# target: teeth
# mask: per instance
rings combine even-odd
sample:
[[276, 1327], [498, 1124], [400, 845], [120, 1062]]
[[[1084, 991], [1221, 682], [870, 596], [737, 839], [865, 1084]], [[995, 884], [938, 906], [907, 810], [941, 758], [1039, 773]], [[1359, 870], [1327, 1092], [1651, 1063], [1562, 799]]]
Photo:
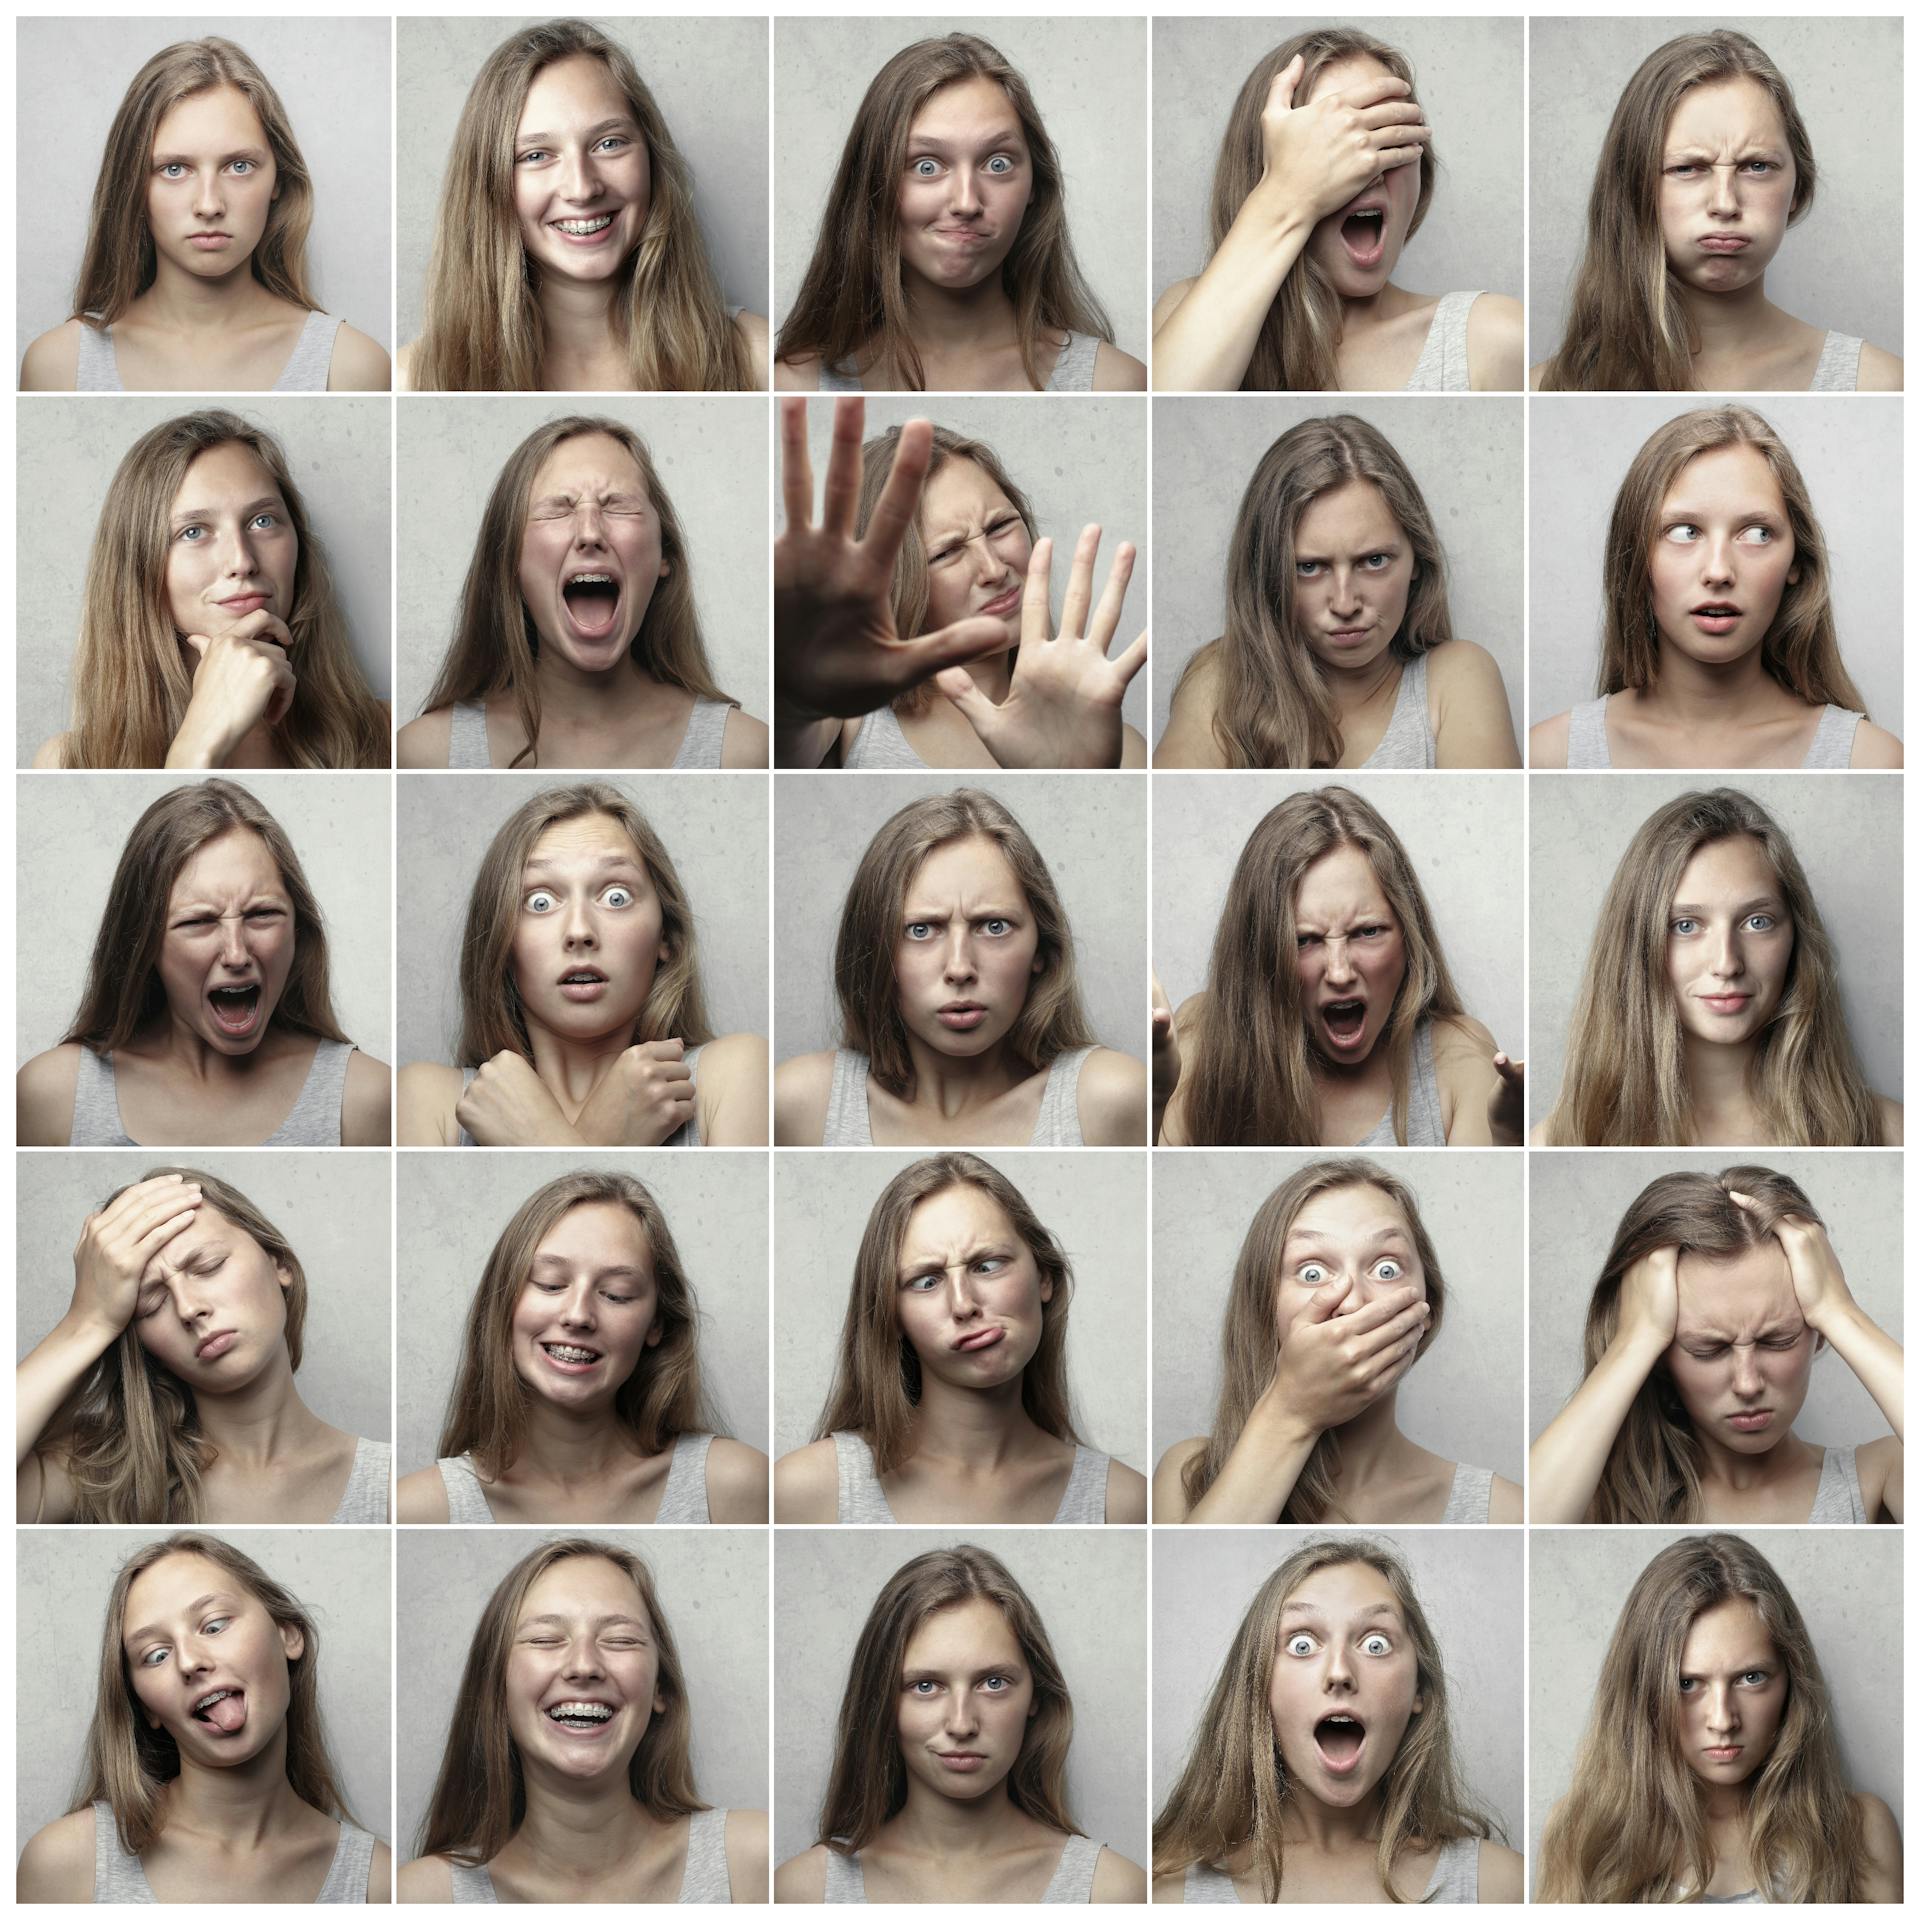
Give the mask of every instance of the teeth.
[[580, 1720], [602, 1722], [611, 1719], [613, 1710], [603, 1704], [587, 1702], [562, 1702], [549, 1710], [549, 1717], [556, 1720]]
[[613, 584], [612, 577], [605, 572], [582, 572], [570, 575], [567, 584], [571, 585], [586, 584]]
[[213, 1691], [196, 1702], [192, 1711], [197, 1715], [238, 1690], [224, 1688]]
[[587, 219], [562, 220], [551, 223], [563, 231], [578, 235], [586, 235], [598, 232], [610, 225], [613, 218], [612, 213]]
[[556, 1343], [543, 1343], [553, 1356], [565, 1362], [583, 1364], [596, 1360], [599, 1356], [595, 1351]]

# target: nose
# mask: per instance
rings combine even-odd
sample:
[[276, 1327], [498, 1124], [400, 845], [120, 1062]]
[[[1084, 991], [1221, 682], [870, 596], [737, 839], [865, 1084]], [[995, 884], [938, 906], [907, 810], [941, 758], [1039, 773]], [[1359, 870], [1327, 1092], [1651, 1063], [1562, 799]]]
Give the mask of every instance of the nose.
[[1329, 936], [1324, 945], [1323, 977], [1329, 985], [1350, 984], [1357, 976], [1347, 941], [1343, 936]]
[[245, 938], [246, 928], [244, 919], [237, 914], [222, 916], [218, 922], [219, 940], [219, 958], [222, 965], [234, 969], [244, 969], [249, 963], [249, 953]]
[[583, 892], [572, 895], [562, 913], [562, 935], [564, 945], [568, 952], [583, 949], [590, 950], [597, 945], [597, 935], [588, 897]]
[[220, 172], [216, 169], [210, 173], [203, 172], [196, 177], [196, 186], [193, 198], [195, 216], [217, 217], [223, 210], [223, 198], [220, 192]]
[[980, 1309], [975, 1292], [970, 1268], [963, 1262], [947, 1270], [950, 1316], [956, 1320], [966, 1320], [978, 1316]]
[[591, 1283], [583, 1280], [570, 1291], [562, 1303], [562, 1323], [568, 1327], [588, 1329], [595, 1324], [594, 1299]]
[[1329, 1644], [1323, 1678], [1323, 1689], [1330, 1693], [1351, 1693], [1354, 1686], [1351, 1648], [1342, 1640], [1336, 1638]]
[[1734, 216], [1739, 212], [1739, 200], [1736, 187], [1734, 167], [1728, 166], [1714, 166], [1710, 171], [1709, 210], [1717, 215]]
[[977, 1731], [978, 1721], [977, 1706], [970, 1687], [954, 1687], [949, 1691], [947, 1712], [944, 1717], [945, 1730], [950, 1737], [967, 1738]]
[[1334, 617], [1357, 616], [1360, 610], [1361, 598], [1358, 588], [1359, 576], [1349, 568], [1337, 568], [1332, 573], [1328, 609]]
[[1751, 1345], [1736, 1345], [1731, 1351], [1733, 1369], [1732, 1384], [1736, 1396], [1744, 1400], [1756, 1400], [1763, 1393], [1765, 1384], [1760, 1367], [1757, 1348]]
[[944, 970], [944, 976], [948, 983], [958, 985], [969, 983], [977, 976], [972, 962], [969, 932], [965, 925], [957, 923], [950, 930]]
[[601, 189], [595, 162], [591, 153], [584, 148], [563, 158], [559, 182], [560, 197], [569, 202], [587, 203], [599, 197]]
[[977, 184], [970, 166], [954, 166], [949, 175], [948, 212], [957, 215], [970, 216], [979, 212], [981, 203]]
[[1702, 542], [1701, 557], [1701, 576], [1704, 583], [1715, 585], [1730, 584], [1734, 577], [1735, 548], [1730, 530], [1724, 530]]
[[997, 583], [1008, 570], [1005, 561], [995, 551], [986, 535], [982, 534], [972, 546], [971, 551], [976, 581], [983, 586]]
[[1729, 1684], [1722, 1682], [1711, 1686], [1708, 1699], [1707, 1727], [1710, 1734], [1723, 1735], [1737, 1733], [1741, 1725], [1735, 1693]]
[[576, 510], [574, 524], [574, 545], [578, 548], [597, 550], [603, 549], [606, 543], [605, 517], [599, 502], [583, 501]]
[[1736, 979], [1744, 970], [1736, 928], [1730, 922], [1723, 929], [1713, 943], [1710, 955], [1711, 970], [1714, 976], [1721, 979]]
[[190, 1329], [207, 1316], [209, 1310], [188, 1287], [186, 1274], [174, 1274], [168, 1281], [168, 1292], [175, 1312], [182, 1323]]
[[602, 1676], [601, 1665], [596, 1648], [591, 1640], [583, 1639], [572, 1642], [568, 1648], [566, 1678], [570, 1682], [598, 1681]]

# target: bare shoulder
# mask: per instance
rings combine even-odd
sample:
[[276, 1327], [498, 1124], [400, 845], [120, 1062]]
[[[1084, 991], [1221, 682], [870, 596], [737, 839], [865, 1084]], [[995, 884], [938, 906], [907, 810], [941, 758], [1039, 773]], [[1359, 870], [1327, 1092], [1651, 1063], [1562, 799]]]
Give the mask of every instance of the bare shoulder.
[[1090, 1895], [1091, 1903], [1142, 1904], [1147, 1899], [1147, 1879], [1142, 1869], [1134, 1862], [1110, 1847], [1103, 1846], [1097, 1858]]
[[810, 353], [791, 358], [781, 358], [772, 363], [773, 384], [776, 391], [814, 392], [820, 390], [821, 359], [819, 355]]
[[30, 1058], [18, 1071], [16, 1083], [16, 1112], [18, 1144], [25, 1146], [66, 1146], [70, 1144], [81, 1049], [79, 1042], [66, 1042]]
[[1528, 386], [1530, 390], [1537, 391], [1542, 390], [1542, 384], [1548, 362], [1543, 360], [1530, 368], [1528, 375]]
[[767, 1901], [770, 1847], [768, 1815], [760, 1809], [729, 1809], [725, 1815], [724, 1832], [730, 1892], [733, 1904], [761, 1904]]
[[1168, 723], [1153, 758], [1156, 768], [1217, 768], [1226, 764], [1213, 730], [1220, 689], [1219, 639], [1214, 639], [1194, 654], [1179, 678], [1170, 703]]
[[401, 1904], [451, 1904], [453, 1899], [451, 1867], [446, 1857], [437, 1854], [422, 1857], [402, 1865], [397, 1875], [398, 1899]]
[[1153, 1518], [1158, 1523], [1184, 1522], [1191, 1504], [1183, 1480], [1183, 1474], [1189, 1462], [1203, 1452], [1207, 1444], [1206, 1436], [1195, 1436], [1175, 1443], [1166, 1450], [1156, 1468], [1152, 1484]]
[[1519, 1524], [1524, 1519], [1522, 1490], [1519, 1485], [1501, 1476], [1495, 1475], [1492, 1484], [1489, 1507], [1489, 1522], [1493, 1524]]
[[778, 1460], [774, 1468], [774, 1513], [777, 1521], [805, 1524], [830, 1524], [838, 1518], [838, 1481], [837, 1450], [831, 1437], [806, 1444]]
[[22, 1851], [17, 1872], [17, 1898], [20, 1905], [40, 1903], [74, 1904], [91, 1902], [94, 1889], [95, 1814], [91, 1807], [83, 1807], [60, 1817], [35, 1833]]
[[1175, 1033], [1183, 1038], [1196, 1029], [1204, 1014], [1207, 1002], [1207, 992], [1203, 989], [1188, 996], [1177, 1005], [1174, 1012]]
[[1078, 1085], [1078, 1108], [1082, 1135], [1087, 1145], [1145, 1145], [1147, 1074], [1139, 1059], [1114, 1049], [1098, 1048], [1083, 1062]]
[[1156, 301], [1151, 318], [1151, 327], [1156, 333], [1180, 306], [1195, 283], [1196, 276], [1176, 280], [1163, 291]]
[[1524, 1897], [1524, 1867], [1521, 1855], [1513, 1849], [1490, 1840], [1481, 1840], [1479, 1844], [1478, 1900], [1482, 1903], [1520, 1904]]
[[395, 357], [395, 391], [412, 391], [411, 363], [418, 344], [418, 339], [401, 345]]
[[431, 1465], [400, 1477], [396, 1490], [396, 1514], [401, 1524], [443, 1525], [449, 1523], [450, 1517], [446, 1485], [437, 1465]]
[[376, 1839], [370, 1860], [366, 1898], [367, 1904], [393, 1904], [393, 1871], [391, 1851], [385, 1842]]
[[1882, 1131], [1882, 1146], [1900, 1146], [1904, 1144], [1904, 1128], [1903, 1105], [1887, 1097], [1876, 1095], [1875, 1099], [1880, 1115]]
[[767, 1106], [768, 1046], [763, 1036], [742, 1032], [722, 1036], [703, 1047], [698, 1067], [701, 1137], [705, 1144], [721, 1146], [763, 1146], [767, 1144]]
[[427, 712], [400, 728], [397, 737], [398, 765], [403, 769], [445, 769], [450, 763], [451, 741], [451, 707], [440, 707]]
[[824, 1903], [827, 1847], [817, 1844], [785, 1862], [777, 1869], [774, 1879], [774, 1903]]
[[357, 1048], [348, 1058], [342, 1108], [342, 1145], [383, 1147], [392, 1144], [392, 1106], [393, 1076], [389, 1066]]
[[1855, 727], [1849, 763], [1852, 769], [1899, 769], [1904, 767], [1903, 745], [1899, 738], [1887, 730], [1863, 718]]
[[1110, 1459], [1105, 1496], [1104, 1517], [1107, 1524], [1142, 1524], [1148, 1519], [1148, 1483], [1142, 1474], [1117, 1459]]
[[1877, 1903], [1898, 1903], [1902, 1900], [1904, 1876], [1900, 1833], [1895, 1816], [1885, 1802], [1874, 1794], [1863, 1792], [1854, 1794], [1862, 1818], [1864, 1854], [1861, 1899]]
[[71, 732], [62, 732], [48, 738], [37, 750], [31, 764], [36, 769], [60, 769], [66, 767], [69, 745], [73, 737]]
[[415, 1062], [402, 1066], [397, 1077], [399, 1144], [407, 1146], [453, 1146], [459, 1137], [454, 1117], [465, 1082], [460, 1069], [434, 1062]]
[[1103, 340], [1097, 345], [1092, 387], [1096, 391], [1145, 391], [1147, 384], [1147, 370], [1144, 362]]
[[733, 317], [733, 324], [747, 350], [750, 366], [750, 376], [756, 390], [765, 391], [768, 385], [770, 329], [765, 315], [743, 309]]
[[1468, 321], [1469, 382], [1474, 391], [1516, 391], [1521, 387], [1525, 348], [1523, 308], [1515, 297], [1485, 292], [1471, 306]]
[[726, 769], [764, 770], [769, 766], [770, 738], [767, 724], [735, 707], [729, 713], [724, 726], [722, 767]]
[[343, 321], [336, 334], [327, 383], [329, 391], [388, 392], [394, 383], [392, 363], [385, 349], [369, 336]]
[[1436, 1019], [1433, 1025], [1433, 1046], [1437, 1070], [1442, 1070], [1450, 1063], [1483, 1062], [1489, 1065], [1497, 1044], [1489, 1028], [1472, 1016], [1463, 1013]]
[[1528, 749], [1528, 763], [1532, 768], [1565, 769], [1568, 764], [1571, 710], [1565, 710], [1538, 723], [1529, 730]]
[[711, 1519], [722, 1524], [765, 1524], [768, 1517], [768, 1461], [766, 1455], [743, 1442], [724, 1436], [716, 1436], [708, 1448], [705, 1478]]
[[1863, 343], [1856, 378], [1856, 391], [1902, 391], [1904, 386], [1903, 360], [1893, 354], [1869, 343]]
[[818, 1052], [797, 1056], [778, 1065], [774, 1077], [774, 1132], [776, 1145], [822, 1145], [835, 1058], [833, 1052]]
[[1505, 690], [1498, 662], [1487, 648], [1471, 640], [1453, 639], [1429, 650], [1426, 656], [1430, 680], [1442, 694], [1478, 692], [1490, 686]]
[[73, 391], [76, 387], [82, 320], [71, 318], [40, 335], [29, 345], [23, 358], [20, 385], [23, 391]]
[[1154, 1877], [1152, 1882], [1151, 1901], [1155, 1904], [1184, 1904], [1184, 1871], [1177, 1871]]

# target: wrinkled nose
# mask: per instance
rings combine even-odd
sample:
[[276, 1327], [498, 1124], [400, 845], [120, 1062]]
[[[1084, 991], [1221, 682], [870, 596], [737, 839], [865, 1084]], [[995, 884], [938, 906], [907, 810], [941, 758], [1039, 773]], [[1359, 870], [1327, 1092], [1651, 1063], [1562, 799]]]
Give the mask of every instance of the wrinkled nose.
[[1711, 169], [1708, 209], [1717, 216], [1733, 216], [1739, 212], [1739, 199], [1734, 168], [1729, 166], [1716, 166]]
[[1325, 948], [1324, 977], [1329, 985], [1350, 985], [1358, 976], [1346, 939], [1328, 938]]

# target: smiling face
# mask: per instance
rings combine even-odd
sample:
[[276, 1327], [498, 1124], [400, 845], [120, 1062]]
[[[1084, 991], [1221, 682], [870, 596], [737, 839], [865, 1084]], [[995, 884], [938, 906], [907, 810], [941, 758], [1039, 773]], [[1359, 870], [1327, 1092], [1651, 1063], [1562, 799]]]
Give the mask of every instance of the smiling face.
[[1760, 81], [1743, 75], [1694, 87], [1682, 96], [1671, 117], [1663, 147], [1657, 212], [1669, 271], [1687, 287], [1702, 293], [1729, 293], [1760, 280], [1784, 237], [1795, 194], [1796, 172], [1780, 110]]
[[542, 1238], [510, 1321], [513, 1363], [521, 1382], [541, 1399], [575, 1413], [606, 1405], [633, 1373], [645, 1350], [660, 1343], [658, 1290], [650, 1241], [642, 1223], [629, 1208], [615, 1201], [583, 1203], [568, 1210]]
[[264, 608], [286, 622], [293, 610], [299, 547], [292, 516], [271, 472], [250, 448], [234, 441], [200, 454], [191, 464], [170, 508], [164, 583], [170, 618], [177, 634], [212, 636], [228, 631], [247, 615]]
[[1388, 1581], [1377, 1569], [1360, 1561], [1320, 1568], [1298, 1584], [1283, 1605], [1269, 1701], [1275, 1735], [1290, 1785], [1333, 1808], [1352, 1808], [1367, 1800], [1393, 1761], [1411, 1719], [1423, 1709], [1414, 1641]]
[[928, 1616], [916, 1629], [905, 1647], [897, 1726], [902, 1756], [911, 1782], [951, 1800], [978, 1801], [1000, 1786], [1020, 1754], [1029, 1720], [1037, 1708], [1032, 1675], [1017, 1638], [997, 1602], [978, 1596]]
[[1773, 623], [1787, 587], [1798, 580], [1790, 518], [1780, 485], [1764, 455], [1751, 444], [1737, 443], [1699, 455], [1682, 467], [1662, 502], [1651, 545], [1649, 570], [1653, 617], [1663, 643], [1708, 666], [1739, 660], [1761, 645]]
[[1785, 1667], [1755, 1606], [1743, 1597], [1731, 1597], [1697, 1615], [1683, 1644], [1679, 1677], [1681, 1737], [1685, 1762], [1703, 1784], [1725, 1788], [1742, 1784], [1760, 1768], [1772, 1750], [1788, 1701], [1789, 1685]]
[[227, 1393], [255, 1381], [285, 1350], [286, 1292], [293, 1279], [244, 1229], [203, 1202], [189, 1226], [152, 1256], [140, 1277], [132, 1323], [141, 1346], [196, 1393]]
[[135, 1577], [126, 1594], [122, 1646], [138, 1710], [149, 1727], [172, 1736], [184, 1760], [210, 1767], [230, 1768], [257, 1757], [283, 1730], [291, 1693], [289, 1663], [304, 1653], [304, 1638], [298, 1628], [277, 1626], [263, 1604], [224, 1567], [198, 1554], [180, 1551], [157, 1562]]
[[1373, 481], [1355, 480], [1316, 496], [1300, 516], [1294, 535], [1293, 612], [1306, 645], [1325, 669], [1349, 671], [1369, 668], [1384, 655], [1404, 621], [1414, 572], [1413, 546]]
[[296, 938], [293, 905], [278, 866], [264, 840], [250, 829], [235, 827], [206, 843], [183, 865], [170, 893], [158, 967], [171, 1021], [220, 1053], [236, 1058], [250, 1053], [261, 1043], [292, 968]]
[[1276, 1292], [1276, 1332], [1283, 1345], [1296, 1319], [1324, 1288], [1350, 1278], [1351, 1288], [1336, 1310], [1335, 1318], [1355, 1312], [1384, 1295], [1412, 1286], [1418, 1299], [1427, 1297], [1426, 1278], [1406, 1216], [1392, 1197], [1377, 1187], [1357, 1183], [1315, 1195], [1295, 1214], [1282, 1249], [1282, 1270]]
[[1807, 1395], [1817, 1338], [1804, 1321], [1780, 1244], [1771, 1239], [1731, 1259], [1683, 1253], [1678, 1266], [1679, 1309], [1675, 1339], [1665, 1357], [1666, 1368], [1696, 1432], [1732, 1453], [1764, 1455], [1788, 1435]]
[[1300, 882], [1294, 904], [1300, 1001], [1311, 1047], [1334, 1067], [1351, 1068], [1365, 1063], [1385, 1028], [1406, 973], [1405, 937], [1366, 852], [1348, 844], [1330, 851], [1308, 867]]
[[619, 272], [640, 241], [652, 202], [650, 156], [633, 107], [601, 59], [578, 53], [546, 66], [532, 81], [519, 121], [514, 150], [514, 208], [523, 248], [538, 274], [603, 285]]
[[1016, 238], [1033, 190], [1032, 160], [1019, 115], [1000, 83], [978, 75], [938, 89], [913, 117], [896, 204], [902, 267], [937, 289], [969, 289], [997, 275]]
[[146, 189], [145, 213], [158, 255], [170, 266], [199, 280], [216, 280], [246, 268], [263, 235], [279, 189], [277, 168], [269, 141], [251, 102], [237, 87], [222, 84], [187, 97], [165, 111], [156, 127]]
[[604, 674], [625, 660], [658, 585], [672, 569], [663, 552], [663, 527], [638, 464], [621, 442], [603, 434], [580, 434], [559, 443], [533, 476], [519, 562], [519, 592], [540, 639], [542, 664], [563, 664], [581, 675]]
[[508, 965], [528, 1022], [564, 1039], [586, 1041], [630, 1030], [645, 1008], [659, 965], [671, 957], [661, 902], [644, 861], [618, 821], [604, 814], [589, 814], [551, 826], [538, 837], [524, 869]]
[[[1410, 231], [1419, 195], [1421, 165], [1417, 161], [1377, 174], [1344, 206], [1316, 223], [1306, 249], [1343, 299], [1365, 299], [1377, 294], [1389, 283]], [[1310, 93], [1295, 105], [1304, 106], [1333, 93], [1349, 90], [1392, 76], [1389, 69], [1371, 55], [1356, 54], [1329, 63], [1316, 78]]]
[[622, 1777], [655, 1716], [668, 1704], [660, 1685], [660, 1653], [650, 1615], [633, 1581], [615, 1563], [579, 1554], [548, 1567], [529, 1585], [514, 1627], [505, 1673], [508, 1728], [523, 1767], [540, 1771], [559, 1784]]
[[1005, 622], [1008, 648], [1019, 644], [1021, 608], [1032, 543], [1022, 516], [984, 469], [969, 459], [948, 459], [924, 488], [918, 521], [926, 554], [927, 605], [922, 631], [932, 633], [969, 616], [991, 614]]
[[1692, 1039], [1725, 1044], [1746, 1043], [1761, 1034], [1783, 995], [1793, 953], [1794, 931], [1780, 884], [1760, 842], [1748, 834], [1700, 848], [1684, 868], [1668, 918], [1667, 963], [1683, 1032]]

